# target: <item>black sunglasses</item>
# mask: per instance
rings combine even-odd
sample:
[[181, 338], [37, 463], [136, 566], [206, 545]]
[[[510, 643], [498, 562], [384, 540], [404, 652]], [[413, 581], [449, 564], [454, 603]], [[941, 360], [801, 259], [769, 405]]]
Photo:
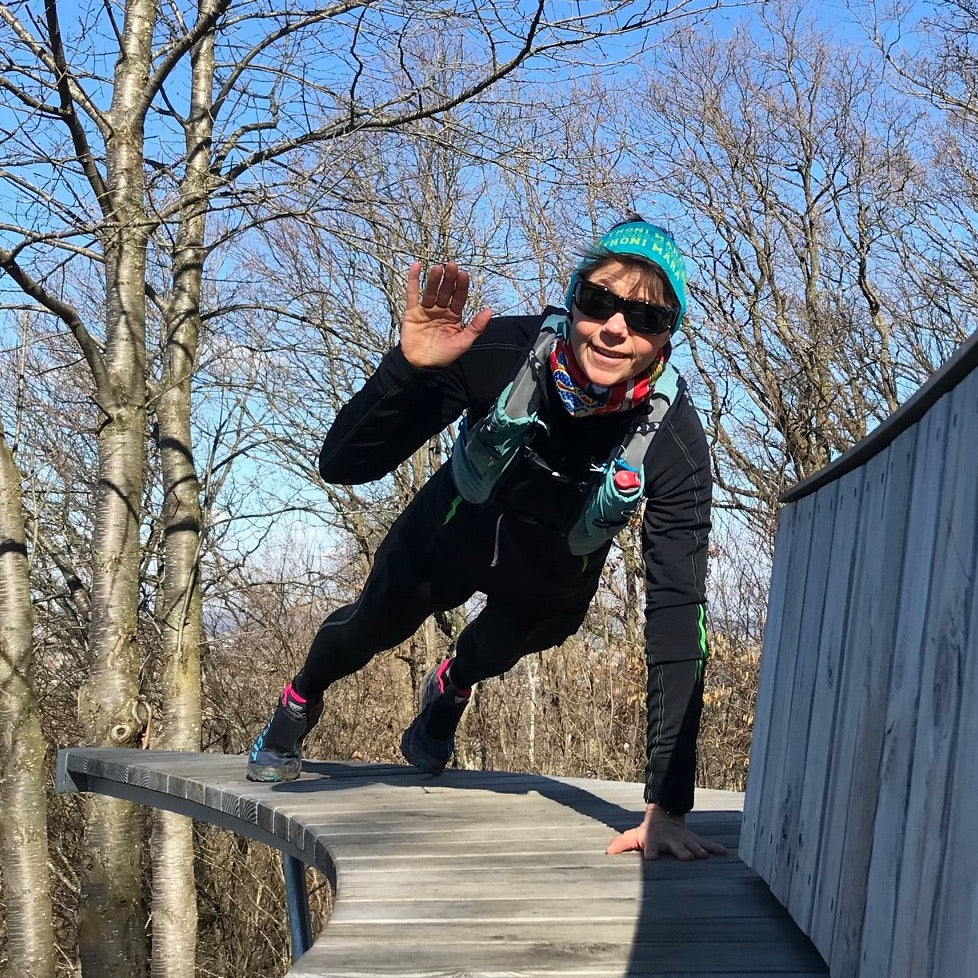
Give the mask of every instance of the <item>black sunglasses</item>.
[[671, 330], [677, 321], [680, 311], [678, 307], [670, 307], [622, 298], [604, 287], [579, 276], [574, 287], [573, 302], [584, 315], [597, 320], [608, 320], [617, 312], [621, 312], [628, 328], [640, 334], [653, 335]]

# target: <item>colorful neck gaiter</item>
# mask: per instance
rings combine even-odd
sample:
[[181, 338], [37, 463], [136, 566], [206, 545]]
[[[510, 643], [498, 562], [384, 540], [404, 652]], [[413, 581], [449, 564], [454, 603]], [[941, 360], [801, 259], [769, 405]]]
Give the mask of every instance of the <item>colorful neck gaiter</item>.
[[609, 387], [593, 384], [587, 377], [577, 361], [570, 345], [563, 336], [558, 335], [551, 350], [549, 361], [555, 384], [563, 406], [574, 418], [628, 410], [638, 405], [648, 398], [662, 373], [671, 351], [671, 344], [667, 344], [648, 370], [637, 376]]

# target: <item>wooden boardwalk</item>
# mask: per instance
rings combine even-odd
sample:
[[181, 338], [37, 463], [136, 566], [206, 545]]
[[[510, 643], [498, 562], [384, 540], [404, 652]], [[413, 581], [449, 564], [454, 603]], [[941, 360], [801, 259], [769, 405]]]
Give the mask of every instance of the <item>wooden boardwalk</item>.
[[632, 854], [605, 856], [604, 850], [614, 833], [637, 823], [644, 808], [640, 784], [453, 770], [433, 779], [407, 767], [307, 761], [301, 779], [288, 785], [256, 785], [244, 780], [244, 758], [221, 755], [79, 748], [59, 753], [59, 789], [106, 793], [223, 826], [276, 847], [323, 871], [336, 885], [336, 906], [326, 929], [288, 974], [293, 978], [421, 978], [425, 976], [521, 976], [758, 978], [827, 976], [825, 964], [758, 876], [736, 857], [743, 795], [702, 790], [688, 822], [697, 832], [721, 840], [731, 854], [685, 865], [667, 857], [649, 863]]

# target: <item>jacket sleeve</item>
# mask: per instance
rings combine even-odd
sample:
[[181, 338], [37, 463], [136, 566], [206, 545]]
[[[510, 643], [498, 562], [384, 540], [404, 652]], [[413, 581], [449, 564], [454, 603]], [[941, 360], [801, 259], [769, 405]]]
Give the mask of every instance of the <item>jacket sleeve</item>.
[[325, 482], [352, 485], [380, 479], [389, 473], [430, 438], [458, 418], [467, 405], [461, 371], [457, 364], [435, 370], [417, 368], [408, 363], [399, 346], [389, 352], [366, 383], [340, 411], [326, 435], [319, 457], [319, 471]]
[[643, 543], [646, 577], [647, 735], [646, 802], [655, 802], [673, 814], [686, 814], [693, 806], [697, 739], [702, 708], [704, 668], [708, 655], [705, 613], [705, 586], [712, 489], [708, 449], [703, 429], [685, 389], [651, 445], [647, 471], [648, 496], [643, 523]]

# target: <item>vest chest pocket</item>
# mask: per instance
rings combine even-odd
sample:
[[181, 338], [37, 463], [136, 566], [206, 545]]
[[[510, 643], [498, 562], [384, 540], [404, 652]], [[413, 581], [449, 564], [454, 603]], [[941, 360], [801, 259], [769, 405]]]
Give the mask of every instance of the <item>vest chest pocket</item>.
[[570, 529], [593, 490], [593, 481], [575, 479], [555, 470], [536, 452], [528, 445], [524, 444], [500, 481], [495, 496], [508, 509], [520, 517], [564, 533]]

